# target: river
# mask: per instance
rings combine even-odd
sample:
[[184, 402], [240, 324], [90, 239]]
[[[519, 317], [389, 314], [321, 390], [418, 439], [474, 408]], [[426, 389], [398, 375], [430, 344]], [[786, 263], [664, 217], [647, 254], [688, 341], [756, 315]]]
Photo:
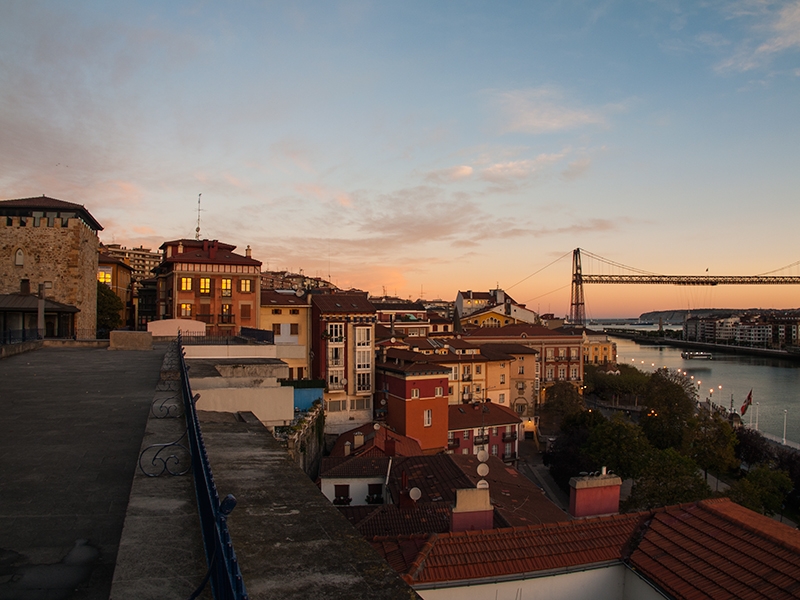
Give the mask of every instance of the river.
[[682, 370], [699, 382], [699, 397], [702, 401], [710, 397], [713, 403], [730, 408], [732, 396], [734, 408], [738, 413], [748, 394], [752, 390], [752, 404], [743, 418], [744, 424], [754, 427], [780, 441], [784, 433], [784, 416], [786, 416], [786, 440], [796, 443], [800, 442], [800, 364], [785, 360], [727, 354], [713, 351], [713, 360], [683, 359], [679, 348], [657, 345], [642, 345], [628, 339], [613, 337], [617, 344], [618, 362], [635, 366], [645, 371], [652, 371], [657, 368], [666, 367], [673, 370]]

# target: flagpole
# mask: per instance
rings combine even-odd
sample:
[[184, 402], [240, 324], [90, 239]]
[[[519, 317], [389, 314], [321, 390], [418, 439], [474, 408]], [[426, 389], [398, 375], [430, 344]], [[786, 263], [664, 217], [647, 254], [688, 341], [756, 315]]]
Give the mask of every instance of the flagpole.
[[758, 431], [759, 426], [758, 425], [759, 407], [759, 402], [756, 402], [756, 425], [755, 429]]
[[[751, 410], [750, 422], [749, 426], [752, 430], [753, 420], [753, 414]], [[757, 405], [758, 408], [758, 403], [756, 403]], [[757, 407], [756, 411], [758, 409]]]

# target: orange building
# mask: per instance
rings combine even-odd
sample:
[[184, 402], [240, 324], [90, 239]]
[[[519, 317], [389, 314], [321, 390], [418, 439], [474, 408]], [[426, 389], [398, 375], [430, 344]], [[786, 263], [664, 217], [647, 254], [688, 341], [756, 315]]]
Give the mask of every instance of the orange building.
[[214, 335], [236, 335], [242, 327], [258, 328], [260, 305], [259, 295], [261, 262], [252, 258], [249, 245], [244, 256], [234, 253], [235, 246], [214, 240], [194, 240], [182, 239], [163, 243], [160, 248], [163, 253], [162, 263], [155, 269], [158, 282], [157, 297], [159, 318], [192, 319], [206, 323], [206, 333]]
[[380, 354], [380, 358], [376, 365], [376, 404], [386, 409], [386, 424], [401, 434], [417, 440], [424, 453], [436, 453], [446, 449], [448, 432], [448, 379], [451, 369], [431, 362], [428, 357], [411, 351], [390, 348]]

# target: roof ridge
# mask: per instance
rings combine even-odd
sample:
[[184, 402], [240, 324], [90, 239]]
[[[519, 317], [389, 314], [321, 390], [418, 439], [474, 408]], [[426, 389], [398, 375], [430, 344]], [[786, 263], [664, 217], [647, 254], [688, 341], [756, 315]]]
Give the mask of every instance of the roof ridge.
[[[699, 508], [713, 514], [729, 523], [735, 524], [753, 534], [766, 539], [787, 550], [794, 552], [800, 552], [800, 539], [797, 544], [755, 526], [713, 506], [714, 504], [733, 505], [740, 506], [735, 503], [729, 498], [717, 498], [700, 501], [696, 503]], [[769, 518], [759, 513], [754, 513], [767, 519]]]
[[426, 561], [440, 535], [433, 533], [428, 537], [426, 542], [418, 553], [407, 574], [404, 574], [403, 577], [409, 584], [413, 583], [424, 569]]

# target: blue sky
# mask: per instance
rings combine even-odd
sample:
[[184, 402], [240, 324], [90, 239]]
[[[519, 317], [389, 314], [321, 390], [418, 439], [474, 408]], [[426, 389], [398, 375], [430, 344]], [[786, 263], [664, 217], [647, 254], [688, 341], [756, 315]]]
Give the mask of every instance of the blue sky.
[[[800, 260], [796, 242], [800, 177], [800, 0], [785, 2], [193, 2], [2, 2], [0, 11], [0, 198], [46, 195], [84, 204], [104, 226], [102, 241], [158, 247], [164, 240], [195, 236], [198, 194], [202, 194], [201, 235], [246, 247], [270, 269], [299, 269], [378, 294], [453, 299], [458, 289], [484, 290], [499, 285], [536, 310], [564, 314], [569, 310], [570, 251], [577, 246], [624, 265], [664, 274], [759, 274]], [[589, 316], [635, 315], [647, 310], [711, 306], [799, 306], [796, 286], [690, 290], [662, 287], [591, 286], [585, 291]], [[584, 260], [585, 272], [608, 269]], [[797, 265], [781, 273], [800, 275]]]

